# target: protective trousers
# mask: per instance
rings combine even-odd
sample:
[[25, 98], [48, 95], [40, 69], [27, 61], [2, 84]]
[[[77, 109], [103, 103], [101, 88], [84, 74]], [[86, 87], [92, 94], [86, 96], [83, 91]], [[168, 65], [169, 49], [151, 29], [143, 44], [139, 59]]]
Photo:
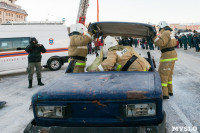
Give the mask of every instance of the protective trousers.
[[169, 96], [169, 93], [173, 93], [172, 77], [174, 68], [175, 61], [169, 61], [165, 62], [160, 62], [159, 68], [158, 71], [160, 75], [162, 88], [163, 92], [163, 96]]
[[86, 65], [85, 61], [77, 60], [77, 61], [74, 68], [73, 72], [77, 73], [82, 72], [84, 72], [85, 65]]
[[40, 79], [41, 79], [41, 68], [42, 70], [41, 66], [41, 62], [30, 62], [32, 63], [28, 63], [28, 68], [27, 69], [28, 75], [28, 79], [31, 80], [33, 79], [34, 69], [35, 66], [36, 68], [37, 78]]

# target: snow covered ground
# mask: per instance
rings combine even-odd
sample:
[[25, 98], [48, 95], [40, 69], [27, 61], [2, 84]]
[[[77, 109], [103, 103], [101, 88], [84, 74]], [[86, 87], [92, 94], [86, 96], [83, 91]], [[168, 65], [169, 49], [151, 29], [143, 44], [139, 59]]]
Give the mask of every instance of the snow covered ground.
[[[167, 132], [170, 133], [172, 132], [172, 127], [193, 127], [198, 127], [198, 131], [194, 132], [196, 133], [200, 132], [200, 70], [200, 53], [196, 53], [193, 48], [186, 51], [182, 49], [177, 49], [178, 55], [178, 60], [175, 65], [174, 78], [173, 82], [174, 86], [174, 95], [168, 100], [164, 100], [163, 105], [165, 110], [167, 114]], [[0, 100], [8, 101], [7, 102], [6, 106], [0, 109], [0, 133], [22, 133], [27, 124], [33, 119], [33, 115], [32, 110], [28, 110], [31, 102], [31, 96], [39, 90], [43, 89], [43, 87], [37, 86], [37, 82], [34, 74], [33, 88], [27, 89], [28, 85], [27, 74], [23, 71], [18, 71], [14, 74], [8, 73], [0, 74]], [[64, 74], [67, 66], [67, 64], [58, 71], [49, 71], [48, 69], [44, 69], [42, 73], [42, 81], [46, 84], [48, 84], [59, 77]], [[156, 50], [150, 52], [155, 59], [158, 68], [159, 63], [160, 51]], [[142, 55], [147, 56], [146, 54], [147, 50], [143, 50], [139, 48], [136, 48], [136, 51]], [[87, 64], [90, 64], [94, 60], [95, 56], [89, 54]], [[182, 131], [178, 131], [177, 133]]]

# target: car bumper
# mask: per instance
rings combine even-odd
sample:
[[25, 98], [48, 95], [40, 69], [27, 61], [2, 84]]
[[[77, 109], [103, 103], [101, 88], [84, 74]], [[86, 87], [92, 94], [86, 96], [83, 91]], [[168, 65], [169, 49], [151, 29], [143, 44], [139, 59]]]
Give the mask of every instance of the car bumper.
[[60, 127], [56, 126], [50, 127], [46, 127], [38, 126], [33, 123], [35, 123], [33, 119], [27, 126], [24, 131], [24, 133], [165, 133], [166, 121], [166, 115], [164, 111], [163, 116], [163, 120], [160, 124], [151, 126], [126, 127]]

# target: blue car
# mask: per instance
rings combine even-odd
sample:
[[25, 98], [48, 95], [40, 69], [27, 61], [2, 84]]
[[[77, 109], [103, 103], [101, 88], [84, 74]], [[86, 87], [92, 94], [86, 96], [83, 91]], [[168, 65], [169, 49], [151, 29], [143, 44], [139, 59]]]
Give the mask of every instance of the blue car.
[[[37, 133], [42, 131], [52, 133], [165, 133], [166, 120], [166, 116], [163, 110], [162, 102], [163, 100], [161, 83], [159, 73], [154, 68], [152, 60], [149, 55], [148, 61], [151, 63], [151, 69], [147, 72], [126, 71], [116, 72], [118, 71], [100, 72], [70, 73], [66, 74], [32, 96], [32, 103], [34, 118], [27, 126], [24, 131], [24, 133]], [[90, 25], [88, 31], [96, 30], [96, 36], [103, 35], [121, 36], [143, 38], [150, 39], [156, 33], [155, 28], [150, 25], [139, 23], [117, 22], [98, 22]]]

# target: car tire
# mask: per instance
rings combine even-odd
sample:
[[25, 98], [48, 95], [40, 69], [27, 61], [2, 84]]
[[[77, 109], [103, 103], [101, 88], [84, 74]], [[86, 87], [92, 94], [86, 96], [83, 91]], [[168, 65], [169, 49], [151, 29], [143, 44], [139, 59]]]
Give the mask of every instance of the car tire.
[[52, 71], [56, 71], [60, 69], [62, 65], [61, 60], [58, 58], [50, 58], [47, 63], [48, 68]]

